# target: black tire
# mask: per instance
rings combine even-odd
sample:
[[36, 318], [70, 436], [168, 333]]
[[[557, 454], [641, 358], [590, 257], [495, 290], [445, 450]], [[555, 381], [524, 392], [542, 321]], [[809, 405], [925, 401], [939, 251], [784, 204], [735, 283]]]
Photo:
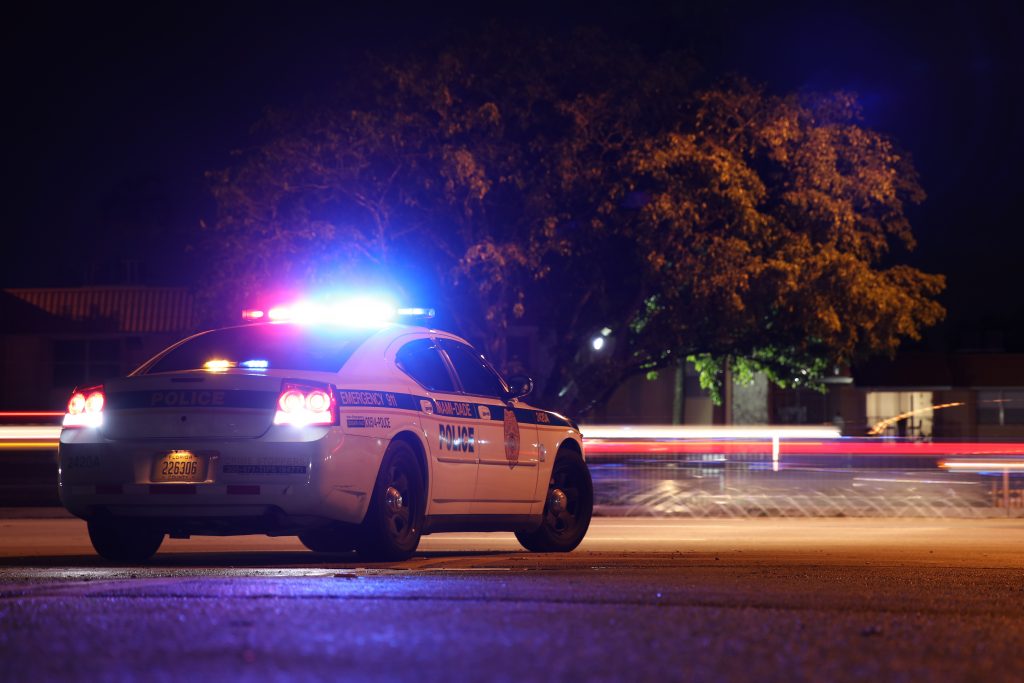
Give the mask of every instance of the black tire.
[[157, 552], [164, 538], [164, 532], [137, 522], [105, 518], [88, 520], [88, 530], [91, 543], [98, 554], [105, 559], [118, 562], [139, 563], [147, 561]]
[[422, 533], [426, 498], [425, 488], [418, 460], [411, 446], [403, 441], [393, 441], [385, 453], [366, 516], [362, 525], [358, 548], [359, 555], [364, 559], [378, 561], [400, 561], [410, 558], [417, 548]]
[[545, 501], [542, 524], [535, 530], [528, 532], [516, 532], [516, 537], [524, 548], [533, 552], [568, 552], [576, 548], [585, 536], [591, 520], [593, 509], [593, 483], [587, 466], [580, 453], [570, 449], [561, 449], [556, 457]]
[[306, 547], [313, 552], [333, 554], [347, 553], [356, 549], [357, 541], [354, 530], [340, 524], [333, 524], [308, 531], [298, 535], [300, 542]]

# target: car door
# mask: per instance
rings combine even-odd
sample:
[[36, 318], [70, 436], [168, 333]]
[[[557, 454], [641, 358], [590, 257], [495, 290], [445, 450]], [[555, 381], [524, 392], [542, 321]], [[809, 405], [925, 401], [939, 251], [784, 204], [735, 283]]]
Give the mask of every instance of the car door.
[[465, 399], [475, 404], [478, 417], [476, 439], [479, 464], [472, 511], [477, 514], [529, 514], [535, 495], [538, 467], [537, 425], [518, 421], [515, 409], [506, 403], [507, 389], [503, 381], [479, 352], [464, 343], [449, 339], [438, 339], [439, 344], [453, 367]]
[[419, 385], [421, 391], [421, 423], [428, 445], [433, 480], [430, 489], [429, 514], [469, 514], [474, 495], [478, 465], [475, 434], [467, 428], [468, 419], [454, 414], [469, 411], [464, 397], [458, 392], [446, 360], [442, 358], [434, 339], [421, 338], [405, 342], [396, 353], [395, 360], [399, 368]]

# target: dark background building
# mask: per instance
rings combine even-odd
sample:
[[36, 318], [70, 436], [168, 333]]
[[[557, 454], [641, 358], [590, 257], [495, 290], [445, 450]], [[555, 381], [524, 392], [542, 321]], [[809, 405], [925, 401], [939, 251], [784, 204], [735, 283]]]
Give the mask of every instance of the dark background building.
[[0, 314], [4, 322], [0, 337], [0, 358], [3, 370], [0, 385], [0, 409], [11, 410], [63, 409], [74, 388], [98, 384], [109, 378], [126, 374], [165, 347], [193, 329], [193, 297], [185, 288], [123, 287], [104, 287], [11, 289], [0, 292]]

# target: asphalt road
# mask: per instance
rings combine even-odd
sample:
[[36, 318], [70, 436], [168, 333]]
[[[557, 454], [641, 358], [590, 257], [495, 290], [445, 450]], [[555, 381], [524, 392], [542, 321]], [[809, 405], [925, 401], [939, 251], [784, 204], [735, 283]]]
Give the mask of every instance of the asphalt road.
[[151, 564], [132, 567], [111, 566], [93, 557], [81, 522], [68, 519], [0, 519], [0, 678], [4, 680], [306, 680], [515, 681], [666, 680], [763, 681], [884, 680], [1019, 681], [1024, 668], [1024, 520], [904, 520], [812, 519], [696, 520], [598, 519], [580, 550], [566, 556], [537, 556], [520, 551], [510, 534], [464, 534], [427, 537], [415, 559], [402, 564], [369, 566], [355, 560], [308, 553], [295, 540], [254, 537], [168, 541]]

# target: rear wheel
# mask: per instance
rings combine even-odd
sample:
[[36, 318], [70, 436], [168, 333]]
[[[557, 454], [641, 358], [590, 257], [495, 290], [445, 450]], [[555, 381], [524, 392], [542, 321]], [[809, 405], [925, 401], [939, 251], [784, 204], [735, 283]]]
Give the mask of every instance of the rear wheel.
[[577, 547], [585, 535], [592, 517], [593, 503], [593, 487], [589, 471], [581, 455], [574, 450], [562, 449], [557, 454], [549, 484], [541, 526], [530, 532], [517, 532], [516, 537], [525, 548], [533, 552], [568, 552]]
[[111, 519], [93, 519], [88, 521], [88, 531], [93, 547], [100, 556], [111, 561], [135, 563], [143, 562], [149, 559], [157, 552], [164, 538], [164, 532], [134, 521]]
[[298, 539], [310, 550], [320, 553], [345, 553], [353, 551], [357, 545], [355, 535], [352, 530], [339, 524], [332, 524], [299, 534]]
[[367, 559], [384, 561], [398, 561], [407, 559], [416, 551], [422, 532], [425, 507], [425, 488], [417, 457], [410, 445], [402, 441], [392, 441], [386, 452], [374, 488], [368, 511], [362, 527], [358, 551], [361, 556]]

